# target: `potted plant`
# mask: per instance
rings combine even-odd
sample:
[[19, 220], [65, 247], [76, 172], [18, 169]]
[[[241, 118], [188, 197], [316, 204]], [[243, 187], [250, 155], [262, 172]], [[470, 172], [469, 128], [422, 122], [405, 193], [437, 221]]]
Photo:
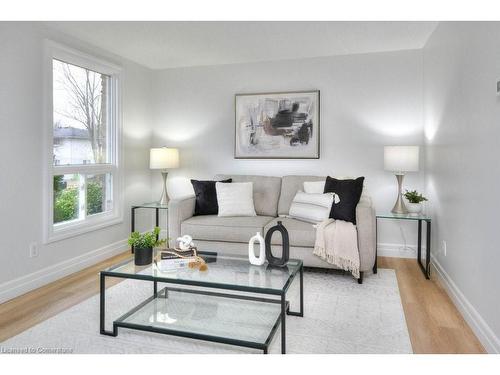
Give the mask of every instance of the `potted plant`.
[[417, 215], [421, 213], [422, 209], [422, 203], [420, 202], [427, 201], [427, 198], [422, 195], [415, 190], [414, 191], [410, 191], [406, 190], [404, 196], [408, 201], [407, 208], [409, 213], [413, 215]]
[[160, 227], [155, 227], [152, 232], [147, 232], [142, 234], [138, 232], [132, 232], [128, 240], [128, 244], [134, 248], [134, 253], [135, 265], [147, 265], [152, 263], [153, 248], [161, 245], [166, 243], [166, 239], [157, 240], [160, 231]]

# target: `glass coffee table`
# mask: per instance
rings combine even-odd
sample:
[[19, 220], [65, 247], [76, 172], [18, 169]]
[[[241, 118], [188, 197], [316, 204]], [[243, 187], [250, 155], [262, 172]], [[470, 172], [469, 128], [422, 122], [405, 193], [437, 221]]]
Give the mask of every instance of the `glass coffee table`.
[[[272, 267], [266, 263], [262, 266], [251, 265], [247, 258], [232, 256], [220, 256], [215, 253], [199, 253], [207, 262], [208, 270], [204, 271], [188, 268], [161, 271], [154, 261], [150, 266], [135, 266], [132, 258], [100, 272], [100, 333], [104, 335], [117, 336], [119, 328], [125, 328], [209, 341], [262, 350], [264, 354], [268, 353], [271, 342], [277, 330], [281, 327], [281, 353], [286, 354], [286, 315], [303, 317], [303, 264], [301, 260], [290, 259], [285, 267]], [[105, 293], [106, 278], [118, 278], [151, 281], [152, 287], [151, 296], [112, 322], [112, 332], [105, 329], [106, 298]], [[291, 311], [287, 293], [297, 276], [299, 285], [299, 311]], [[167, 285], [161, 288], [157, 287], [159, 283]]]

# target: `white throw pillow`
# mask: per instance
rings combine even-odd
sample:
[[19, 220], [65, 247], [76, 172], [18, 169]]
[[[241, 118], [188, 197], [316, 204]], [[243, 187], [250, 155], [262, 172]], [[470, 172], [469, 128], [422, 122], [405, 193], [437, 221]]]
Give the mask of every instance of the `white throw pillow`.
[[323, 194], [326, 180], [327, 179], [320, 181], [306, 181], [303, 183], [304, 191], [305, 193], [312, 194]]
[[313, 223], [319, 223], [327, 219], [330, 214], [331, 207], [334, 201], [335, 195], [334, 193], [310, 194], [299, 191], [295, 196], [292, 202], [289, 212], [289, 217]]
[[253, 198], [253, 182], [235, 183], [230, 184], [226, 183], [216, 182], [216, 188], [218, 207], [218, 216], [256, 216]]

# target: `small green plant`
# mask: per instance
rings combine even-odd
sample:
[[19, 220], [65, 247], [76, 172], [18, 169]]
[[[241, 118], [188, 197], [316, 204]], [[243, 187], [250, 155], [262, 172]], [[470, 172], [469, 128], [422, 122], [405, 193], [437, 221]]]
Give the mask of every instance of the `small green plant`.
[[138, 248], [150, 248], [157, 247], [161, 245], [166, 243], [166, 239], [157, 240], [157, 236], [159, 235], [160, 231], [160, 227], [155, 227], [153, 231], [142, 234], [138, 232], [133, 232], [130, 236], [128, 240], [128, 245]]
[[404, 195], [404, 196], [408, 201], [410, 203], [419, 203], [427, 200], [428, 199], [421, 194], [419, 194], [416, 190], [412, 191], [408, 191], [407, 189]]

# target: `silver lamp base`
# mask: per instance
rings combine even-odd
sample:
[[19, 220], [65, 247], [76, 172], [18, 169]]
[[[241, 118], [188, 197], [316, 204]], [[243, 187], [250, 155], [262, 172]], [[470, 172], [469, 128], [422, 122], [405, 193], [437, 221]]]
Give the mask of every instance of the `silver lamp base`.
[[402, 184], [404, 176], [403, 174], [396, 174], [396, 178], [398, 183], [398, 196], [395, 204], [391, 212], [395, 214], [406, 214], [409, 212], [408, 211], [404, 203], [404, 201], [402, 195]]
[[162, 205], [168, 205], [169, 199], [170, 201], [167, 191], [167, 180], [168, 172], [161, 172], [163, 180], [163, 189], [161, 197], [158, 203]]

